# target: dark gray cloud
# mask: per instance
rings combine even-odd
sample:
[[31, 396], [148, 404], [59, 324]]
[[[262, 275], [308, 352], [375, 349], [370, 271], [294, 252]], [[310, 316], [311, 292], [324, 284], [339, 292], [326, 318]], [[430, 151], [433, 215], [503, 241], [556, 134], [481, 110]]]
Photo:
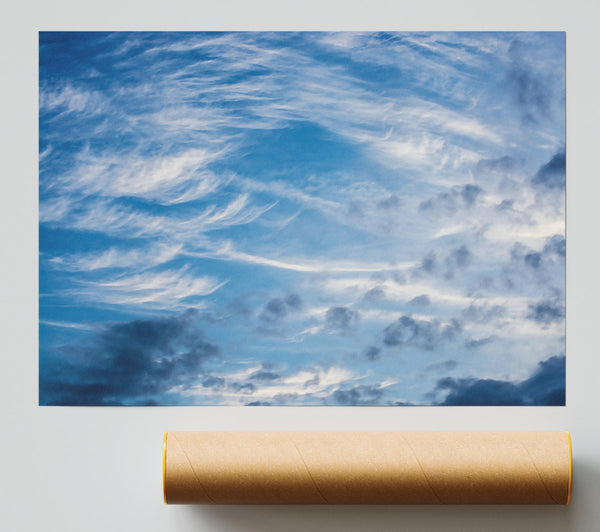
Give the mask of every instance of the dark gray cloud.
[[542, 165], [532, 180], [532, 184], [539, 185], [552, 189], [564, 189], [566, 182], [566, 155], [564, 151], [560, 151], [554, 155], [552, 159], [546, 164]]
[[513, 406], [523, 405], [523, 398], [517, 386], [512, 382], [489, 379], [477, 379], [473, 378], [459, 379], [448, 377], [438, 381], [437, 386], [437, 390], [449, 390], [449, 394], [441, 405], [470, 406]]
[[467, 320], [473, 322], [490, 322], [498, 319], [506, 315], [506, 307], [499, 305], [491, 305], [485, 302], [480, 304], [473, 302], [467, 308], [462, 311], [462, 316]]
[[468, 267], [473, 262], [473, 255], [465, 244], [451, 251], [446, 258], [445, 263], [446, 268], [443, 276], [447, 279], [453, 279], [457, 270], [462, 270]]
[[296, 393], [282, 393], [274, 396], [271, 402], [275, 405], [298, 404], [298, 401], [301, 396]]
[[504, 199], [503, 201], [496, 206], [496, 210], [501, 211], [510, 211], [514, 209], [514, 200], [512, 200]]
[[437, 260], [436, 256], [434, 252], [429, 252], [422, 260], [420, 266], [420, 270], [430, 274], [435, 272], [437, 268]]
[[271, 300], [266, 304], [262, 314], [261, 315], [261, 319], [269, 321], [277, 321], [287, 316], [288, 311], [287, 306], [283, 300], [278, 298], [276, 298]]
[[479, 339], [473, 339], [467, 340], [464, 344], [466, 348], [471, 349], [477, 349], [486, 345], [490, 343], [494, 340], [494, 337], [489, 336], [491, 337], [487, 337]]
[[506, 76], [507, 86], [511, 93], [514, 102], [519, 108], [522, 121], [529, 124], [536, 124], [547, 119], [551, 111], [551, 104], [554, 93], [554, 85], [548, 76], [540, 74], [528, 57], [526, 45], [518, 40], [514, 40], [509, 47], [510, 65]]
[[381, 355], [381, 350], [379, 347], [375, 346], [369, 346], [365, 351], [365, 357], [369, 360], [373, 361], [379, 359]]
[[396, 209], [401, 205], [401, 201], [399, 197], [395, 195], [391, 195], [387, 198], [379, 201], [377, 204], [378, 207], [386, 210], [391, 209]]
[[335, 391], [331, 396], [334, 402], [339, 405], [349, 406], [364, 405], [374, 405], [381, 404], [381, 399], [383, 395], [383, 391], [379, 388], [375, 386], [360, 385], [349, 389], [344, 390], [340, 389]]
[[511, 260], [517, 263], [521, 262], [525, 267], [535, 271], [543, 270], [545, 266], [550, 265], [557, 259], [565, 258], [566, 253], [566, 244], [564, 236], [560, 235], [554, 235], [546, 240], [543, 249], [538, 251], [530, 249], [518, 242], [514, 244], [511, 250]]
[[475, 173], [479, 175], [492, 173], [497, 174], [502, 174], [511, 173], [519, 168], [520, 164], [517, 160], [509, 156], [505, 156], [495, 159], [483, 159], [478, 162], [475, 167]]
[[544, 300], [534, 304], [530, 304], [527, 318], [543, 324], [547, 324], [559, 321], [565, 318], [565, 311], [564, 302], [552, 300]]
[[454, 369], [458, 366], [458, 362], [455, 360], [448, 360], [442, 362], [432, 363], [425, 367], [425, 371], [430, 372], [445, 372], [450, 371]]
[[245, 394], [251, 394], [255, 391], [256, 387], [253, 383], [246, 382], [242, 383], [238, 382], [235, 382], [230, 384], [230, 388], [237, 392]]
[[373, 272], [369, 277], [370, 280], [377, 282], [385, 282], [388, 278], [388, 276], [386, 272], [379, 271], [377, 272]]
[[427, 200], [422, 201], [419, 205], [420, 212], [430, 212], [433, 214], [452, 214], [462, 209], [471, 207], [475, 205], [479, 199], [485, 192], [479, 185], [467, 184], [466, 185], [453, 187], [451, 190], [442, 192]]
[[366, 301], [375, 302], [385, 299], [385, 290], [380, 287], [376, 287], [371, 289], [364, 294], [364, 298]]
[[431, 351], [435, 350], [441, 345], [446, 342], [454, 340], [461, 332], [461, 324], [456, 320], [452, 320], [450, 324], [443, 325], [436, 321], [428, 321], [414, 318], [408, 315], [404, 315], [383, 330], [383, 344], [389, 347], [411, 347]]
[[566, 257], [566, 242], [564, 236], [560, 235], [554, 235], [546, 240], [545, 245], [542, 252], [546, 255], [556, 255], [560, 257]]
[[393, 271], [392, 273], [391, 271], [391, 276], [394, 282], [400, 285], [402, 285], [406, 284], [407, 280], [405, 275], [397, 271]]
[[298, 310], [302, 305], [302, 299], [296, 294], [291, 294], [283, 298], [274, 298], [268, 301], [263, 310], [260, 316], [260, 319], [266, 322], [271, 323], [279, 322], [288, 316], [292, 312]]
[[450, 251], [443, 259], [439, 259], [437, 254], [432, 250], [423, 257], [420, 264], [412, 272], [418, 276], [420, 272], [431, 275], [436, 274], [442, 274], [445, 279], [452, 279], [458, 270], [463, 270], [471, 265], [474, 257], [472, 253], [466, 245], [462, 245]]
[[77, 405], [150, 404], [154, 401], [164, 404], [170, 403], [166, 392], [174, 386], [191, 386], [202, 382], [203, 365], [206, 360], [219, 355], [219, 347], [206, 341], [203, 333], [198, 327], [198, 312], [192, 309], [178, 315], [110, 324], [85, 342], [64, 347], [58, 357], [41, 372], [40, 385], [40, 404]]
[[463, 245], [450, 251], [443, 259], [439, 259], [437, 254], [432, 250], [421, 259], [421, 263], [413, 271], [413, 275], [419, 276], [419, 274], [430, 274], [428, 275], [441, 274], [446, 280], [453, 279], [458, 270], [463, 270], [471, 265], [474, 257], [472, 253], [466, 245]]
[[524, 263], [534, 269], [538, 269], [540, 267], [542, 259], [542, 254], [538, 252], [530, 252], [524, 255]]
[[365, 217], [365, 213], [363, 208], [359, 203], [353, 202], [349, 204], [347, 208], [347, 212], [348, 216], [352, 218], [356, 218], [360, 219]]
[[452, 251], [450, 255], [449, 254], [449, 259], [453, 265], [459, 268], [463, 268], [467, 267], [471, 263], [473, 256], [465, 244], [458, 248]]
[[424, 294], [417, 296], [408, 302], [410, 303], [409, 304], [416, 306], [427, 306], [431, 304], [430, 297], [425, 294]]
[[488, 379], [466, 378], [462, 379], [446, 378], [438, 380], [436, 391], [450, 391], [441, 405], [470, 406], [517, 406], [521, 405], [540, 406], [559, 406], [565, 404], [565, 356], [555, 356], [539, 363], [531, 377], [521, 382]]
[[522, 392], [525, 404], [558, 406], [565, 405], [566, 363], [565, 356], [555, 356], [539, 363], [537, 369], [532, 376], [522, 382], [519, 386], [520, 391]]
[[325, 330], [332, 332], [347, 333], [353, 330], [357, 326], [359, 319], [359, 313], [346, 307], [332, 307], [327, 310], [325, 317]]
[[445, 211], [449, 213], [454, 213], [457, 209], [457, 194], [454, 190], [450, 192], [443, 192], [432, 198], [422, 201], [419, 205], [419, 210], [422, 212], [436, 212]]
[[202, 386], [212, 388], [223, 388], [225, 385], [225, 379], [221, 377], [209, 376], [202, 381]]
[[272, 381], [280, 379], [281, 376], [277, 373], [272, 371], [259, 370], [249, 375], [249, 379], [266, 382], [267, 381]]
[[299, 295], [295, 294], [290, 294], [285, 298], [285, 302], [288, 307], [292, 309], [299, 309], [302, 305], [302, 301]]
[[466, 205], [470, 206], [474, 205], [480, 195], [483, 194], [483, 189], [476, 185], [468, 184], [463, 186], [460, 192], [461, 196], [463, 200]]
[[290, 294], [283, 298], [274, 298], [268, 301], [260, 313], [259, 318], [260, 323], [255, 330], [256, 333], [266, 336], [283, 336], [286, 330], [285, 321], [290, 315], [298, 311], [303, 305], [302, 300], [298, 294]]
[[247, 319], [249, 319], [253, 317], [255, 313], [255, 309], [249, 300], [253, 296], [249, 294], [245, 294], [237, 297], [232, 301], [226, 305], [226, 315], [231, 315], [236, 316], [240, 315]]

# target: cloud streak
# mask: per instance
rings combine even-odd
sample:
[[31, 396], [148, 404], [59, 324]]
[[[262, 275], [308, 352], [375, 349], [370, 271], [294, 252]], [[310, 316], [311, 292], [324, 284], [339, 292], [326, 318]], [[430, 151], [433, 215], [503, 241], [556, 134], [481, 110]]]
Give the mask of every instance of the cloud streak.
[[188, 305], [191, 299], [209, 295], [213, 293], [224, 285], [226, 281], [219, 282], [216, 278], [205, 276], [197, 276], [190, 272], [188, 267], [184, 266], [178, 270], [151, 271], [130, 275], [121, 275], [115, 279], [81, 282], [82, 288], [74, 290], [71, 295], [99, 303], [122, 306], [143, 306], [150, 309], [174, 310], [183, 308]]

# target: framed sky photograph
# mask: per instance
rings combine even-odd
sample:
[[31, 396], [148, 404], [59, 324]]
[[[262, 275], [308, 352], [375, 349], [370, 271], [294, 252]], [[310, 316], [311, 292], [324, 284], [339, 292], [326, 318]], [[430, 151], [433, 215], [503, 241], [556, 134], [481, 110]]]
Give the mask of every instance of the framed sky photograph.
[[561, 32], [440, 32], [430, 33], [266, 32], [147, 33], [41, 32], [39, 38], [39, 401], [43, 405], [565, 405], [565, 34]]

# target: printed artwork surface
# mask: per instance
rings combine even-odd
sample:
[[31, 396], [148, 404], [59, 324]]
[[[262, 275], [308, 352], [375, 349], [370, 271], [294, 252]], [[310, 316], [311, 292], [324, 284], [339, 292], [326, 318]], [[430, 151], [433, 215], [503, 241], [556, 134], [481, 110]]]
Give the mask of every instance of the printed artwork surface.
[[111, 33], [41, 32], [39, 40], [39, 403], [52, 405], [565, 405], [565, 33], [307, 33], [234, 32], [226, 33]]

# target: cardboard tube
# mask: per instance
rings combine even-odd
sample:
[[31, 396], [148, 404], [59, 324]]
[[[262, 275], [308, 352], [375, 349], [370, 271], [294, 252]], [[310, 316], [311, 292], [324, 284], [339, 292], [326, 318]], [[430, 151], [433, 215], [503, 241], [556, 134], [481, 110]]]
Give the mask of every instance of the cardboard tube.
[[163, 482], [165, 503], [194, 504], [569, 504], [571, 489], [571, 450], [569, 432], [169, 432], [164, 435]]

